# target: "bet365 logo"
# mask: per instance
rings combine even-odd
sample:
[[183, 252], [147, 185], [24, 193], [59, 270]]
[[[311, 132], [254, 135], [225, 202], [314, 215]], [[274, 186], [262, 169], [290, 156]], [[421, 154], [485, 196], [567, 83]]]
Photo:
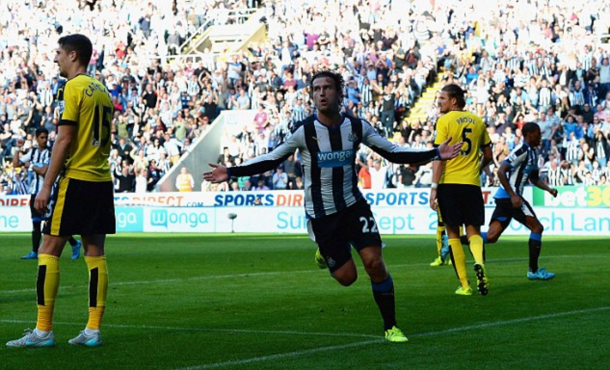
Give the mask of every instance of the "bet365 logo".
[[534, 189], [534, 205], [540, 206], [561, 207], [610, 207], [610, 186], [566, 186], [562, 187], [558, 187], [558, 196], [555, 198], [550, 194], [539, 189]]

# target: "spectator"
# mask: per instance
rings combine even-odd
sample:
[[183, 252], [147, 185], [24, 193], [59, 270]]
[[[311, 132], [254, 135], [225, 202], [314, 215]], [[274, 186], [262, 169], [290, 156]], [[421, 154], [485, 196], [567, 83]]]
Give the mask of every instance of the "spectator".
[[135, 179], [135, 193], [140, 194], [145, 193], [147, 192], [148, 184], [153, 180], [148, 178], [148, 171], [147, 169], [143, 169], [138, 172], [138, 174]]
[[182, 192], [192, 192], [194, 188], [194, 180], [192, 176], [188, 171], [187, 167], [182, 167], [179, 174], [176, 179], [176, 187], [177, 191]]
[[287, 175], [284, 171], [284, 167], [283, 166], [279, 166], [276, 171], [273, 175], [272, 179], [273, 189], [276, 190], [285, 190], [288, 188], [289, 180]]

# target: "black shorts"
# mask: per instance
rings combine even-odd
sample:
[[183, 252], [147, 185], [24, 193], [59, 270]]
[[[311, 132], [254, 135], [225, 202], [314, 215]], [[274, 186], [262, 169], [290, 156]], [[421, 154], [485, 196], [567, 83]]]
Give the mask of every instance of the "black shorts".
[[43, 229], [43, 234], [58, 236], [112, 234], [116, 233], [116, 222], [115, 218], [113, 185], [112, 181], [102, 182], [92, 182], [61, 177], [54, 186], [45, 223]]
[[354, 247], [358, 251], [366, 247], [373, 246], [381, 246], [382, 244], [377, 225], [368, 203], [363, 199], [353, 205], [342, 211], [326, 216], [311, 220], [312, 230], [322, 255], [324, 257], [331, 272], [336, 270], [342, 266], [352, 258], [350, 245]]
[[484, 203], [480, 186], [464, 184], [439, 184], [437, 192], [437, 201], [442, 214], [442, 219], [444, 224], [450, 226], [456, 226], [467, 225], [480, 226], [484, 224], [485, 220]]
[[31, 217], [33, 221], [38, 222], [42, 221], [46, 218], [44, 218], [44, 213], [41, 213], [36, 210], [34, 206], [35, 202], [36, 194], [32, 194], [30, 199], [30, 203]]
[[532, 207], [526, 200], [522, 198], [522, 204], [520, 208], [514, 208], [510, 199], [511, 198], [502, 198], [500, 199], [495, 199], [496, 206], [491, 218], [490, 223], [496, 220], [500, 222], [503, 229], [507, 228], [513, 218], [523, 225], [526, 225], [526, 217], [530, 217], [537, 218]]

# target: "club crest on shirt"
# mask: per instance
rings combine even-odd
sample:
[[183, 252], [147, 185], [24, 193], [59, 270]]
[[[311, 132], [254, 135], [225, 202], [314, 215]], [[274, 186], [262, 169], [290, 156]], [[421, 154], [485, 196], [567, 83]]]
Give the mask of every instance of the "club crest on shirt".
[[356, 133], [352, 132], [350, 132], [348, 136], [348, 141], [353, 142], [357, 141], [358, 139], [358, 137]]

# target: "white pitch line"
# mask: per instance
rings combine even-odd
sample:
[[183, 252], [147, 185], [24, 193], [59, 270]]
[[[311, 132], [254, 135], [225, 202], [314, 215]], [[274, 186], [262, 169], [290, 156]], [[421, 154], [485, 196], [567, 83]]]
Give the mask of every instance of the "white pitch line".
[[[385, 343], [385, 339], [381, 339], [379, 336], [349, 333], [329, 333], [309, 332], [287, 331], [265, 331], [234, 329], [223, 329], [189, 328], [137, 325], [109, 325], [105, 324], [104, 327], [139, 329], [212, 332], [243, 333], [285, 335], [301, 335], [375, 338], [379, 339], [334, 346], [328, 347], [320, 347], [307, 350], [296, 351], [266, 356], [257, 357], [246, 359], [221, 362], [199, 365], [172, 370], [199, 370], [242, 365], [246, 364], [300, 356], [332, 350], [358, 347], [376, 344]], [[610, 306], [570, 311], [544, 315], [465, 326], [443, 330], [422, 333], [408, 334], [412, 338], [440, 336], [457, 332], [487, 328], [562, 317], [575, 315], [592, 313], [610, 310]], [[0, 320], [0, 322], [7, 323], [32, 323], [31, 321], [17, 320]], [[58, 322], [57, 325], [74, 325], [79, 326], [83, 323], [76, 323]]]
[[327, 347], [322, 347], [310, 349], [266, 356], [256, 357], [248, 359], [213, 363], [182, 368], [175, 370], [198, 370], [236, 366], [253, 363], [262, 362], [306, 355], [322, 352], [366, 346], [373, 344], [385, 343], [385, 339], [378, 339], [376, 340], [366, 341]]
[[[147, 284], [169, 284], [182, 282], [206, 280], [238, 278], [243, 277], [253, 277], [268, 276], [283, 275], [288, 272], [263, 272], [245, 273], [209, 276], [200, 276], [184, 278], [149, 280], [117, 282], [110, 282], [111, 286], [121, 286]], [[36, 288], [26, 288], [28, 289], [8, 290], [0, 290], [0, 294], [9, 294], [20, 293], [35, 292]], [[508, 258], [502, 259], [489, 260], [492, 263], [515, 262], [528, 260], [526, 258]], [[427, 266], [427, 263], [413, 263], [409, 264], [394, 264], [388, 266], [391, 268], [401, 268], [413, 266]], [[544, 258], [582, 258], [593, 257], [598, 258], [594, 255], [584, 256], [562, 255], [557, 256], [549, 256]], [[319, 269], [304, 270], [290, 271], [289, 274], [319, 273]], [[68, 286], [61, 286], [61, 290], [70, 289], [78, 289], [87, 288], [87, 285], [70, 285]]]
[[[171, 370], [199, 370], [232, 366], [236, 366], [253, 363], [300, 356], [332, 350], [366, 346], [373, 344], [378, 344], [386, 342], [382, 339], [369, 341], [359, 342], [350, 344], [327, 347], [321, 347], [310, 349], [266, 356], [257, 357], [246, 359], [212, 363], [181, 368]], [[536, 316], [527, 318], [517, 319], [453, 328], [446, 330], [408, 335], [410, 337], [421, 337], [438, 336], [455, 332], [493, 327], [546, 319], [550, 319], [559, 317], [610, 310], [610, 307], [600, 307], [598, 308], [579, 310], [553, 314]]]
[[[373, 335], [354, 333], [339, 333], [317, 332], [287, 331], [256, 330], [242, 329], [203, 328], [189, 328], [165, 326], [135, 325], [104, 324], [104, 327], [115, 328], [136, 329], [157, 330], [180, 331], [203, 332], [219, 332], [235, 334], [237, 333], [254, 334], [290, 335], [309, 336], [345, 337], [364, 338], [379, 338], [379, 335]], [[34, 322], [25, 320], [0, 320], [0, 323], [11, 323], [34, 324]], [[61, 325], [80, 326], [84, 323], [64, 322], [54, 322], [54, 325]]]
[[610, 310], [610, 305], [605, 307], [601, 307], [588, 309], [577, 310], [537, 316], [502, 321], [496, 322], [479, 324], [449, 329], [438, 331], [409, 335], [409, 337], [423, 337], [436, 336], [456, 332], [500, 326], [507, 325], [516, 324], [533, 321], [576, 315], [577, 314], [583, 314], [592, 313]]
[[[148, 280], [116, 282], [111, 281], [110, 286], [116, 286], [136, 285], [145, 284], [168, 284], [192, 281], [235, 278], [247, 277], [272, 276], [286, 274], [286, 272], [279, 272], [276, 271], [272, 272], [265, 272], [245, 273], [222, 275], [216, 275], [200, 276], [183, 278]], [[5, 294], [12, 293], [35, 292], [35, 288], [26, 289], [1, 291], [0, 292]], [[62, 286], [61, 289], [66, 289], [87, 288], [87, 285], [73, 285], [69, 286]], [[290, 271], [289, 274], [295, 274], [316, 272], [319, 270], [315, 270]]]

